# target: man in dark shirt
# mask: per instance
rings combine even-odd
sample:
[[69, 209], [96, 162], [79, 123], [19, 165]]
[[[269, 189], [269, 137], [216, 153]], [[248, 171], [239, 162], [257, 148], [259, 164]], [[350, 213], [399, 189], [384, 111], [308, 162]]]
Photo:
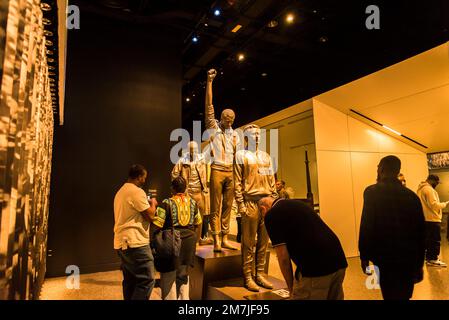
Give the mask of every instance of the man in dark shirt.
[[[339, 240], [333, 232], [309, 206], [300, 200], [274, 199], [267, 196], [259, 201], [259, 209], [265, 217], [265, 225], [276, 252], [279, 264], [291, 295], [291, 299], [300, 300], [342, 300], [344, 296], [342, 286], [347, 266], [346, 258]], [[295, 275], [293, 275], [292, 260], [297, 267]]]
[[366, 273], [370, 260], [378, 268], [379, 276], [379, 282], [384, 300], [406, 300], [411, 299], [415, 283], [422, 280], [422, 276], [424, 260], [425, 228], [423, 209], [418, 196], [406, 187], [397, 179], [401, 166], [400, 159], [394, 156], [387, 156], [381, 160], [378, 166], [378, 179], [377, 183], [366, 188], [364, 194], [364, 202], [359, 235], [359, 247], [362, 270]]

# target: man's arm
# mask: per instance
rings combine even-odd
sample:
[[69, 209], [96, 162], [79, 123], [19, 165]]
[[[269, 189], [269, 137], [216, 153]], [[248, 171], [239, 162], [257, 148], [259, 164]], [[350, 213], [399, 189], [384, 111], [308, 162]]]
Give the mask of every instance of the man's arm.
[[238, 209], [238, 213], [246, 213], [247, 210], [244, 202], [243, 191], [243, 187], [244, 181], [243, 183], [244, 169], [244, 158], [242, 152], [237, 152], [234, 163], [233, 168], [234, 191], [235, 200], [237, 204]]
[[373, 208], [374, 204], [367, 188], [364, 193], [364, 201], [359, 234], [359, 248], [361, 263], [362, 272], [366, 273], [366, 269], [369, 265], [369, 258], [371, 242], [373, 241], [372, 236], [372, 227], [374, 224], [374, 215]]
[[213, 91], [212, 87], [213, 81], [217, 74], [216, 70], [212, 69], [208, 71], [207, 78], [206, 87], [205, 110], [205, 121], [206, 129], [216, 129], [217, 127], [217, 123], [215, 118], [213, 102]]
[[293, 271], [292, 264], [291, 262], [289, 253], [285, 244], [283, 244], [275, 247], [277, 257], [280, 268], [286, 282], [291, 295], [293, 292]]
[[276, 198], [276, 199], [279, 198], [279, 194], [277, 193], [276, 184], [273, 167], [270, 155], [268, 155], [269, 159], [270, 167], [270, 172], [269, 181], [270, 187], [271, 197]]
[[423, 190], [424, 198], [424, 199], [427, 203], [429, 207], [436, 211], [438, 211], [445, 208], [447, 206], [448, 202], [442, 202], [444, 203], [439, 202], [434, 192], [430, 188], [432, 187], [427, 187], [427, 188]]
[[155, 218], [155, 215], [158, 203], [156, 199], [154, 198], [153, 198], [148, 201], [150, 207], [142, 212], [141, 213], [146, 220], [150, 222], [153, 222]]
[[425, 220], [422, 206], [421, 202], [418, 197], [419, 196], [414, 195], [414, 199], [415, 215], [414, 219], [416, 224], [415, 232], [416, 232], [414, 236], [416, 240], [416, 254], [417, 252], [416, 261], [416, 276], [415, 283], [421, 281], [423, 277], [423, 269], [425, 257]]
[[173, 168], [171, 174], [171, 179], [173, 180], [177, 178], [180, 174], [182, 166], [181, 160], [180, 158]]

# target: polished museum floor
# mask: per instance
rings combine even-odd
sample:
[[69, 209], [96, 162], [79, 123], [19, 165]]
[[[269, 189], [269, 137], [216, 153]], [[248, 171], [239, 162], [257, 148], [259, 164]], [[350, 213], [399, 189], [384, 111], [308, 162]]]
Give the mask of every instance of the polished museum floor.
[[[81, 275], [80, 290], [70, 290], [66, 288], [66, 278], [57, 278], [47, 279], [44, 284], [40, 298], [44, 300], [110, 300], [118, 300], [122, 299], [121, 285], [122, 276], [120, 271], [112, 271], [100, 273]], [[424, 281], [417, 285], [414, 292], [413, 299], [420, 300], [449, 300], [449, 272], [448, 268], [425, 267]], [[368, 290], [366, 287], [366, 276], [361, 272], [359, 258], [351, 258], [347, 260], [349, 264], [344, 284], [345, 296], [346, 300], [377, 300], [381, 299], [380, 290]], [[273, 276], [282, 279], [281, 273], [274, 252], [272, 252], [272, 257], [270, 261], [269, 273]], [[449, 242], [444, 238], [442, 241], [442, 253], [440, 258], [444, 261], [449, 262]], [[156, 300], [160, 299], [160, 288], [154, 288], [151, 298]]]

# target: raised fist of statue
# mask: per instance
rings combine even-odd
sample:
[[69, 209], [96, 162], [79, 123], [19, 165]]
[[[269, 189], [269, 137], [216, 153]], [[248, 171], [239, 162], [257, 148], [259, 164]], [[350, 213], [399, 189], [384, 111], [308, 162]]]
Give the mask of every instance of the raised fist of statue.
[[207, 74], [208, 76], [208, 80], [213, 81], [217, 74], [217, 71], [214, 69], [210, 69]]

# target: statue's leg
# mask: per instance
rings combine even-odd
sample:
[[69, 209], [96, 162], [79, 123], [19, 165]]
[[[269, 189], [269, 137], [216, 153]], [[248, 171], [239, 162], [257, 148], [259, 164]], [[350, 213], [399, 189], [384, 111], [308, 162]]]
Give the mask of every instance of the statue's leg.
[[253, 264], [254, 258], [254, 249], [256, 242], [256, 237], [258, 226], [257, 207], [257, 203], [249, 201], [245, 203], [248, 211], [247, 214], [242, 214], [242, 219], [241, 223], [242, 231], [242, 250], [241, 248], [242, 256], [243, 267], [244, 285], [248, 290], [257, 292], [260, 288], [254, 281], [252, 275]]
[[214, 242], [214, 251], [219, 252], [221, 251], [221, 241], [220, 237], [221, 231], [220, 206], [221, 206], [223, 189], [222, 188], [222, 182], [223, 178], [222, 171], [211, 169], [210, 184], [210, 195], [211, 209], [210, 220], [211, 232], [213, 236]]
[[233, 250], [237, 250], [237, 248], [231, 245], [228, 240], [228, 236], [230, 229], [230, 221], [232, 209], [232, 206], [234, 198], [234, 193], [233, 172], [226, 172], [226, 177], [224, 181], [223, 190], [223, 203], [221, 217], [221, 229], [223, 237], [222, 243], [222, 247]]
[[256, 255], [256, 283], [260, 286], [269, 289], [273, 289], [273, 284], [269, 282], [266, 278], [265, 271], [266, 257], [266, 253], [268, 248], [269, 238], [264, 222], [264, 219], [261, 213], [258, 210], [258, 228], [257, 232]]

